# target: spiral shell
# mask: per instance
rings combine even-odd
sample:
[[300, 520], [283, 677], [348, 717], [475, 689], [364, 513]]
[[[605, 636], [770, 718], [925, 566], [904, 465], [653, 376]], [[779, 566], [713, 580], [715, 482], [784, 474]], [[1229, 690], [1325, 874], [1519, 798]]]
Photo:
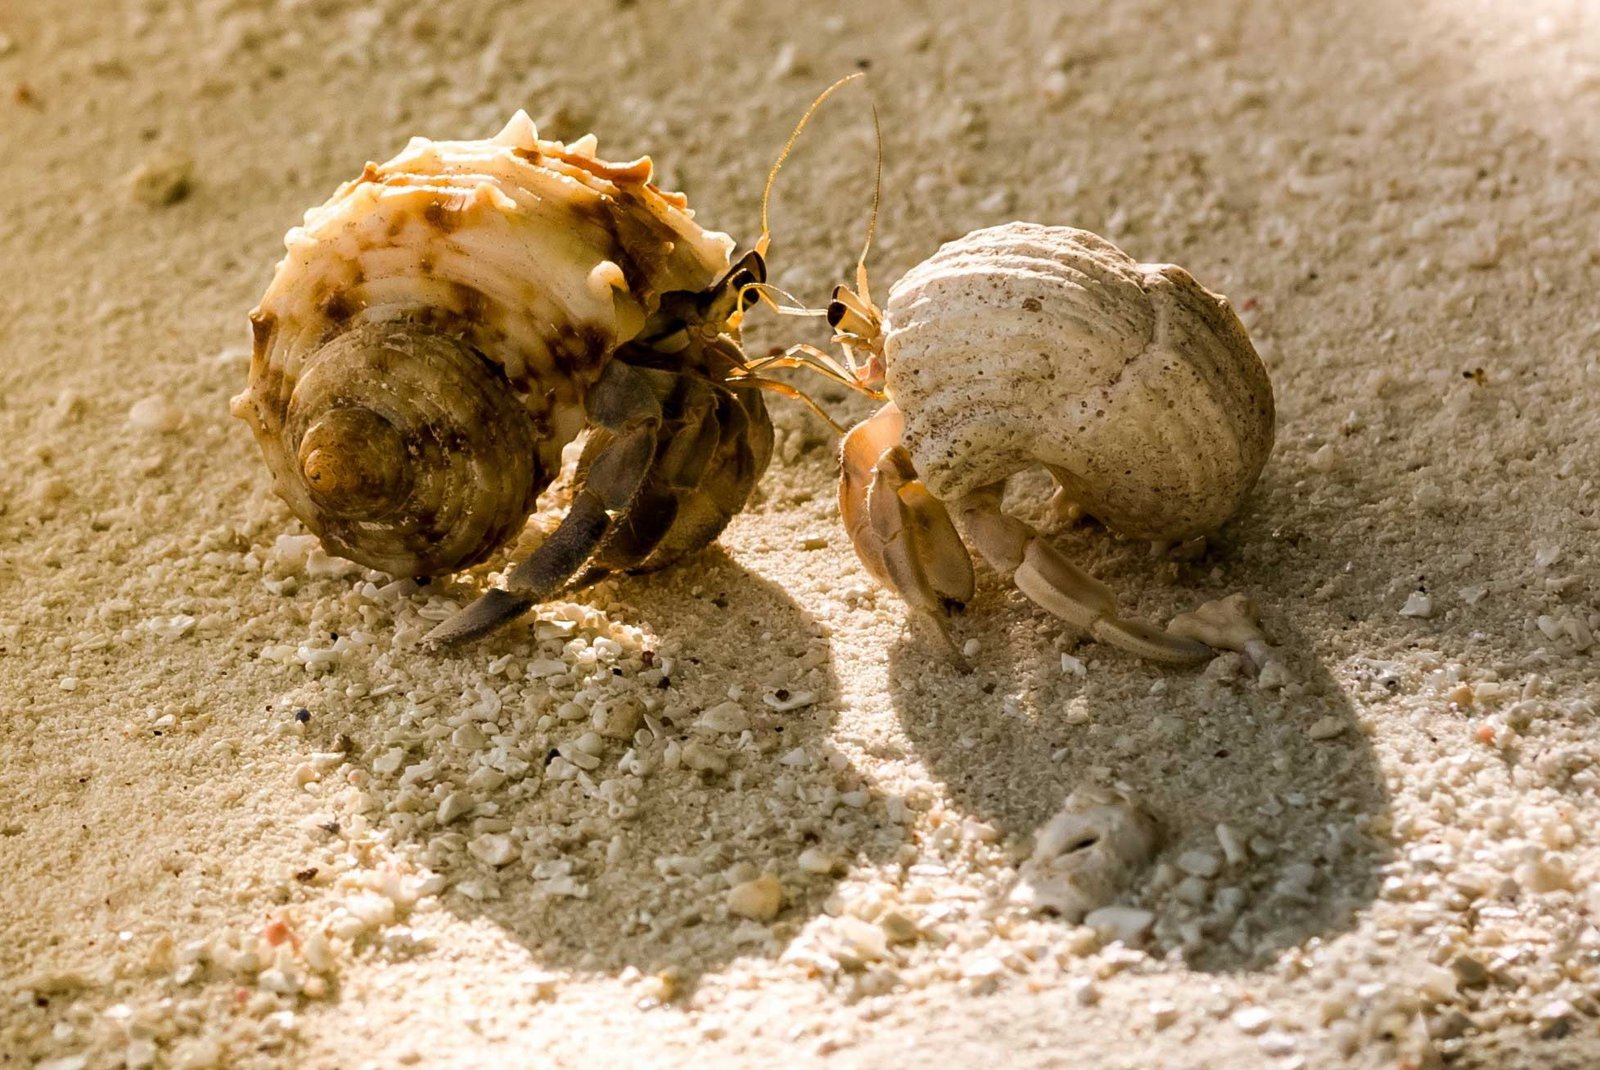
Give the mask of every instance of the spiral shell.
[[650, 158], [619, 164], [598, 160], [592, 135], [569, 145], [539, 139], [529, 117], [520, 111], [498, 136], [481, 141], [437, 142], [417, 138], [387, 164], [370, 164], [286, 236], [287, 253], [251, 318], [255, 339], [249, 387], [231, 406], [253, 429], [281, 494], [298, 517], [340, 555], [398, 575], [427, 575], [459, 569], [481, 560], [515, 534], [560, 464], [561, 448], [585, 427], [584, 394], [614, 351], [639, 334], [667, 292], [702, 292], [727, 269], [732, 240], [696, 225], [683, 197], [652, 186]]
[[1105, 240], [1080, 229], [1012, 223], [976, 231], [944, 246], [896, 282], [886, 308], [887, 389], [905, 414], [904, 442], [930, 492], [946, 502], [1040, 462], [1054, 470], [1070, 497], [1106, 524], [1130, 536], [1155, 539], [1182, 538], [1214, 529], [1237, 510], [1266, 462], [1273, 440], [1274, 412], [1271, 381], [1226, 298], [1208, 292], [1180, 267], [1138, 263]]

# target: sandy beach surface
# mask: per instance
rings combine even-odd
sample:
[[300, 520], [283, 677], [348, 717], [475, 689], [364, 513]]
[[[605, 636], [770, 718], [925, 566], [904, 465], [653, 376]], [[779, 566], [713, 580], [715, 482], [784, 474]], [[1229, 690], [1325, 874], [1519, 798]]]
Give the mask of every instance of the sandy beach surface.
[[[1600, 1062], [1600, 182], [1600, 5], [1588, 0], [1223, 0], [981, 4], [317, 0], [6, 0], [0, 22], [0, 1067], [1189, 1067], [1587, 1067]], [[871, 267], [881, 288], [954, 236], [1016, 218], [1102, 232], [1141, 260], [1178, 262], [1238, 307], [1276, 384], [1277, 448], [1247, 506], [1197, 553], [1122, 539], [1089, 522], [1053, 529], [1055, 542], [1150, 621], [1238, 591], [1254, 598], [1279, 655], [1262, 670], [1230, 654], [1192, 671], [1153, 665], [1085, 639], [979, 568], [978, 596], [954, 627], [977, 669], [964, 677], [855, 560], [835, 507], [836, 436], [799, 406], [773, 400], [778, 449], [754, 499], [714, 548], [658, 575], [611, 580], [457, 655], [418, 651], [420, 635], [484, 586], [509, 558], [421, 587], [326, 557], [276, 497], [249, 431], [226, 411], [250, 363], [246, 318], [301, 213], [412, 136], [489, 137], [520, 107], [555, 139], [596, 132], [609, 159], [649, 155], [707, 225], [753, 241], [763, 177], [796, 119], [819, 89], [861, 67], [883, 118], [883, 202]], [[775, 281], [814, 302], [851, 275], [872, 198], [870, 94], [852, 85], [821, 111], [784, 170], [773, 204]], [[1036, 910], [1036, 835], [1069, 800], [1111, 799], [1152, 833], [1091, 925]], [[751, 348], [820, 338], [811, 322], [755, 316]], [[1043, 526], [1049, 482], [1030, 474], [1012, 488], [1011, 508]], [[852, 420], [870, 405], [824, 386], [823, 404]], [[531, 545], [566, 505], [558, 488], [525, 537]]]

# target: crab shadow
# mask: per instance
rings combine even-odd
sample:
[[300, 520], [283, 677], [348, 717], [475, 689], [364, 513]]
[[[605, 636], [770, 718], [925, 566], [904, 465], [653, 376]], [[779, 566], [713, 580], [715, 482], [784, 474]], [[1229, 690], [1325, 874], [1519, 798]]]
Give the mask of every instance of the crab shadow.
[[[611, 601], [609, 615], [647, 628], [674, 663], [668, 687], [653, 688], [666, 738], [633, 750], [651, 759], [656, 768], [622, 794], [608, 795], [608, 782], [621, 786], [624, 743], [612, 744], [586, 780], [542, 778], [534, 790], [496, 795], [497, 813], [526, 836], [520, 860], [497, 869], [438, 840], [462, 831], [456, 825], [412, 834], [423, 855], [457, 863], [434, 866], [452, 882], [440, 898], [444, 907], [468, 922], [487, 922], [523, 946], [542, 967], [613, 975], [631, 966], [649, 974], [672, 966], [687, 984], [740, 956], [777, 955], [831, 894], [836, 878], [798, 870], [796, 857], [809, 846], [825, 842], [844, 858], [877, 859], [900, 845], [900, 827], [840, 803], [839, 796], [860, 784], [861, 776], [828, 741], [840, 694], [825, 636], [782, 588], [737, 564], [718, 547], [658, 573], [617, 580], [585, 602]], [[736, 917], [726, 906], [730, 887], [766, 872], [780, 877], [784, 908], [771, 925]], [[727, 702], [732, 694], [751, 722], [745, 736], [709, 734], [692, 726], [704, 710]], [[728, 767], [714, 771], [662, 764], [667, 741], [714, 747]], [[590, 725], [584, 720], [557, 727], [537, 748], [580, 736]], [[815, 700], [795, 710], [773, 710], [763, 696], [801, 697], [805, 691]]]
[[[980, 650], [971, 675], [957, 675], [920, 631], [909, 629], [890, 652], [892, 700], [908, 738], [959, 809], [1000, 829], [1025, 857], [1030, 835], [1054, 815], [1074, 789], [1114, 788], [1152, 814], [1158, 829], [1157, 852], [1117, 902], [1149, 908], [1157, 917], [1147, 945], [1157, 955], [1180, 949], [1192, 967], [1215, 972], [1259, 968], [1281, 950], [1348, 929], [1379, 889], [1379, 872], [1391, 849], [1383, 836], [1389, 806], [1383, 778], [1350, 698], [1341, 692], [1306, 638], [1275, 611], [1288, 595], [1262, 574], [1247, 579], [1292, 682], [1280, 689], [1263, 689], [1242, 658], [1191, 670], [1154, 665], [1094, 642], [1072, 645], [1071, 632], [989, 574], [980, 575], [980, 594], [958, 625], [959, 641], [977, 638]], [[1200, 889], [1178, 863], [1186, 851], [1204, 851], [1222, 861], [1217, 825], [1228, 825], [1248, 847], [1248, 859], [1229, 862]], [[1149, 562], [1130, 552], [1097, 570], [1127, 597], [1149, 579]], [[1203, 596], [1181, 582], [1146, 595], [1172, 603], [1146, 612], [1162, 620]], [[1088, 557], [1105, 532], [1080, 530], [1055, 537]], [[1062, 665], [1063, 651], [1082, 661], [1083, 673]], [[1209, 560], [1183, 574], [1205, 572]]]

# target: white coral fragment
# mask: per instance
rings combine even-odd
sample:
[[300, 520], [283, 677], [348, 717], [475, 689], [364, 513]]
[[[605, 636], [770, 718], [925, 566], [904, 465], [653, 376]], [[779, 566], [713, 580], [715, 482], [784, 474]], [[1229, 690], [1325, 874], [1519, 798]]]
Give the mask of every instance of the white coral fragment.
[[1157, 838], [1154, 821], [1140, 808], [1118, 793], [1094, 789], [1081, 789], [1070, 796], [1059, 813], [1038, 831], [1033, 855], [1025, 862], [1009, 899], [1036, 912], [1055, 913], [1074, 923], [1082, 920], [1087, 914], [1112, 904], [1124, 896], [1153, 857]]

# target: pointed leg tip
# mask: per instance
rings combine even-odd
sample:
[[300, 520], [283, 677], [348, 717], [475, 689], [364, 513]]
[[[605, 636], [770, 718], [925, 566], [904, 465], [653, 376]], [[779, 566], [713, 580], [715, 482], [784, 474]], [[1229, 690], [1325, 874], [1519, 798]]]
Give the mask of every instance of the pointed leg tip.
[[934, 612], [917, 612], [915, 616], [926, 620], [940, 640], [948, 663], [960, 674], [967, 675], [973, 671], [973, 667], [963, 651], [962, 647], [951, 632], [947, 616]]
[[431, 630], [422, 640], [422, 648], [431, 653], [442, 653], [444, 649], [482, 637], [526, 613], [536, 603], [531, 599], [517, 596], [498, 589], [490, 589], [466, 607]]
[[1176, 635], [1159, 629], [1143, 621], [1112, 618], [1101, 618], [1092, 624], [1091, 633], [1096, 638], [1150, 660], [1175, 665], [1196, 665], [1213, 657], [1216, 652], [1210, 645], [1192, 638]]

